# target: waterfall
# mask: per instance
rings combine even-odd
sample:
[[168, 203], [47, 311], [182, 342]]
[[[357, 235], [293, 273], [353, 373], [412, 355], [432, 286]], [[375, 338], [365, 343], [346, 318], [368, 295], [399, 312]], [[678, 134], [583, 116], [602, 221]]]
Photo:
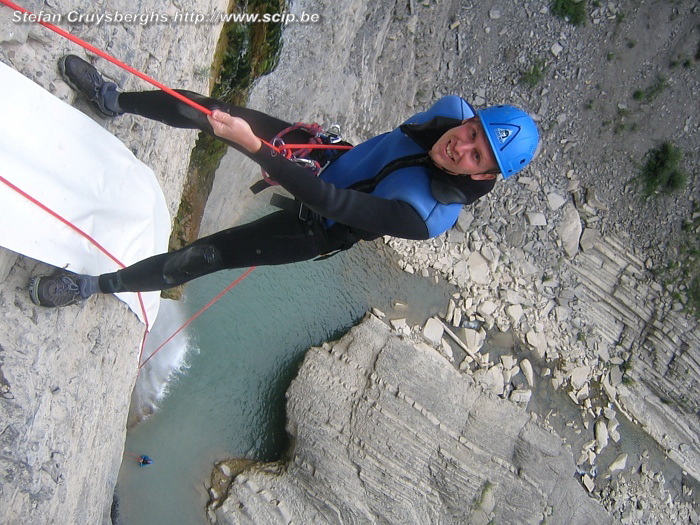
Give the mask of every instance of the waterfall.
[[[166, 395], [168, 384], [174, 374], [186, 368], [186, 356], [191, 347], [189, 341], [187, 333], [184, 329], [157, 352], [141, 369], [132, 393], [131, 402], [128, 419], [129, 429], [156, 411], [160, 400]], [[146, 337], [144, 345], [143, 359], [147, 359], [159, 346], [186, 322], [186, 316], [182, 302], [165, 299], [161, 299], [159, 314], [152, 328]]]

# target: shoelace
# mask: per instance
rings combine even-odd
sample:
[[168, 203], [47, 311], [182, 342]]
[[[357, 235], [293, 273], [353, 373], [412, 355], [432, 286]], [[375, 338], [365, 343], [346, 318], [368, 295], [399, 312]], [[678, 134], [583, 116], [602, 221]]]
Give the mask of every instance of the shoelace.
[[60, 283], [57, 283], [54, 291], [53, 292], [55, 296], [72, 294], [74, 296], [79, 295], [80, 289], [78, 284], [71, 277], [67, 276], [60, 277]]
[[96, 99], [100, 93], [100, 89], [104, 83], [104, 80], [100, 73], [93, 69], [85, 66], [86, 72], [84, 70], [83, 74], [88, 78], [86, 79], [90, 81], [93, 92], [90, 97], [90, 101]]

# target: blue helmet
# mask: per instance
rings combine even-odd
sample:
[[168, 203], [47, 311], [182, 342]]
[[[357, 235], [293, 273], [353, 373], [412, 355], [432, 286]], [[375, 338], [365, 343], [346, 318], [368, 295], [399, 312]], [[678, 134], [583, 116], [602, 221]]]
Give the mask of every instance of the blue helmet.
[[529, 164], [533, 159], [537, 152], [539, 144], [539, 131], [533, 119], [525, 112], [515, 107], [504, 105], [497, 105], [477, 112], [499, 166], [501, 172], [504, 179], [508, 178]]

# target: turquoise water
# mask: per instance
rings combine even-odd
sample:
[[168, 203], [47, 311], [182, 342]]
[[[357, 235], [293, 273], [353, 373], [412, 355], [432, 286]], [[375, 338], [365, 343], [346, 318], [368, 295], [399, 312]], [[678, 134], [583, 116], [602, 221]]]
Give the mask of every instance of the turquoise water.
[[[258, 268], [188, 328], [190, 350], [186, 358], [187, 366], [168, 386], [169, 391], [154, 414], [128, 433], [126, 449], [129, 454], [147, 454], [155, 460], [152, 466], [139, 467], [131, 457], [126, 457], [119, 475], [117, 491], [119, 525], [195, 525], [207, 523], [204, 508], [207, 498], [206, 487], [214, 462], [233, 457], [245, 457], [264, 460], [279, 459], [287, 444], [284, 423], [285, 392], [295, 374], [307, 348], [338, 337], [358, 321], [373, 306], [395, 317], [403, 317], [406, 312], [391, 312], [394, 301], [410, 304], [409, 323], [420, 323], [445, 308], [452, 289], [400, 271], [383, 252], [381, 242], [361, 244], [349, 251], [321, 262], [309, 262], [279, 267]], [[228, 271], [209, 276], [189, 283], [182, 306], [191, 316], [244, 271]]]

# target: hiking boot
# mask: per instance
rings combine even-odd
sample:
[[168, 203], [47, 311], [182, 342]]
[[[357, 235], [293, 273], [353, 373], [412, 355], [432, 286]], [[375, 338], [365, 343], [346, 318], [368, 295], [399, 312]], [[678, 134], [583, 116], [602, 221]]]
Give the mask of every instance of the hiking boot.
[[114, 117], [123, 113], [119, 107], [117, 100], [119, 92], [115, 83], [106, 81], [94, 66], [77, 56], [73, 55], [66, 55], [59, 60], [59, 69], [63, 78], [71, 88], [85, 95], [97, 110], [106, 117]]
[[62, 307], [81, 302], [83, 298], [80, 293], [80, 279], [76, 276], [65, 274], [66, 273], [52, 276], [44, 276], [32, 277], [29, 282], [29, 294], [33, 303], [39, 306], [52, 307]]

